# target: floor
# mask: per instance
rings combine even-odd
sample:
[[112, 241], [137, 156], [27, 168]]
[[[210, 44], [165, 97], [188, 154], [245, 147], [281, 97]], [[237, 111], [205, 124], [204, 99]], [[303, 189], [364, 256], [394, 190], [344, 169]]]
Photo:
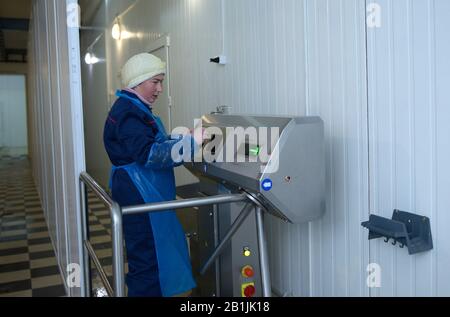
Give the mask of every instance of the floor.
[[57, 297], [66, 295], [65, 291], [51, 242], [40, 201], [32, 178], [30, 166], [26, 157], [17, 158], [3, 157], [0, 160], [0, 297]]

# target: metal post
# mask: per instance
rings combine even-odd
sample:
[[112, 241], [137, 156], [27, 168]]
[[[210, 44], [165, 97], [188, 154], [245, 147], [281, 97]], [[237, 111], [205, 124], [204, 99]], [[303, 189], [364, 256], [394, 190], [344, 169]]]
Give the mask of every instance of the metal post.
[[247, 204], [236, 219], [218, 247], [215, 250], [213, 254], [206, 263], [203, 267], [200, 272], [201, 275], [204, 275], [208, 269], [216, 260], [220, 255], [237, 230], [239, 229], [242, 224], [248, 216], [254, 207], [253, 204]]
[[[214, 237], [214, 248], [218, 248], [220, 240], [219, 233], [219, 227], [218, 210], [219, 206], [217, 205], [213, 205], [213, 215]], [[218, 257], [215, 262], [215, 270], [216, 292], [216, 297], [221, 297], [221, 290], [220, 269], [220, 260]]]
[[84, 272], [83, 277], [83, 283], [81, 291], [81, 296], [86, 297], [91, 297], [91, 272], [90, 259], [88, 254], [88, 250], [85, 248], [84, 243], [89, 240], [89, 218], [88, 207], [86, 186], [84, 182], [80, 179], [80, 198], [81, 214], [81, 218], [82, 236], [81, 257], [80, 261], [83, 265]]
[[114, 296], [114, 292], [112, 287], [111, 286], [106, 273], [102, 266], [101, 265], [100, 261], [97, 256], [95, 252], [93, 247], [89, 241], [85, 241], [85, 247], [87, 250], [93, 263], [99, 274], [102, 282], [103, 283], [108, 294], [108, 296], [112, 297]]
[[259, 252], [259, 258], [261, 270], [261, 274], [263, 291], [263, 297], [271, 297], [271, 284], [269, 267], [268, 254], [266, 239], [264, 230], [263, 213], [261, 207], [256, 207], [257, 234], [258, 238]]
[[114, 293], [115, 297], [125, 297], [125, 281], [124, 258], [123, 231], [122, 226], [122, 211], [120, 206], [115, 202], [112, 204], [111, 215], [112, 246], [113, 268], [113, 281]]

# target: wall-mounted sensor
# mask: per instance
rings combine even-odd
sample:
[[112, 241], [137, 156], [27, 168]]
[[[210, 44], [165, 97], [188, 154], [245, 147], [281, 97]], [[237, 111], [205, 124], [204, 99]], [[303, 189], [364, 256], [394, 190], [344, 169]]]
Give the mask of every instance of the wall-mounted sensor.
[[210, 62], [215, 63], [222, 65], [226, 65], [227, 64], [227, 60], [226, 56], [222, 55], [215, 57], [210, 59]]

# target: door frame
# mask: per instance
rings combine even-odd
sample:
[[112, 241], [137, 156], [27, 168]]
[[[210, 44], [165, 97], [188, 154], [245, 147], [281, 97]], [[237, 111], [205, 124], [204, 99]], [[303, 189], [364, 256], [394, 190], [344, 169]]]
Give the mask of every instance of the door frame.
[[172, 113], [173, 103], [171, 93], [171, 87], [170, 64], [170, 46], [171, 44], [170, 39], [170, 35], [164, 35], [150, 43], [145, 50], [149, 53], [153, 53], [161, 49], [165, 49], [166, 59], [166, 68], [167, 66], [166, 73], [166, 89], [168, 97], [168, 125], [167, 130], [172, 132]]

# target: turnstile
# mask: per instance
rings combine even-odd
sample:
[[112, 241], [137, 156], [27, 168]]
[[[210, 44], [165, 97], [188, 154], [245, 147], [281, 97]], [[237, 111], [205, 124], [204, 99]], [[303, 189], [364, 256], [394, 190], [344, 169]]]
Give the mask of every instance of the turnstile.
[[[205, 115], [201, 120], [208, 133], [200, 153], [208, 155], [184, 165], [202, 180], [195, 198], [121, 208], [87, 173], [80, 174], [82, 217], [83, 221], [82, 234], [83, 255], [82, 260], [85, 276], [82, 293], [85, 297], [90, 295], [90, 259], [91, 257], [110, 296], [125, 296], [123, 240], [122, 231], [122, 216], [134, 214], [195, 207], [199, 208], [199, 250], [198, 255], [202, 263], [200, 283], [204, 296], [238, 297], [271, 296], [271, 288], [268, 255], [264, 229], [263, 214], [267, 212], [288, 222], [295, 223], [309, 222], [322, 216], [325, 210], [325, 175], [324, 128], [322, 120], [317, 117], [304, 117], [292, 118], [283, 117], [216, 115]], [[111, 211], [113, 252], [113, 286], [111, 286], [89, 241], [89, 224], [87, 214], [86, 186], [92, 190]]]
[[[213, 152], [207, 159], [184, 165], [200, 178], [199, 194], [207, 196], [237, 193], [243, 190], [253, 201], [252, 210], [232, 237], [215, 264], [208, 269], [203, 268], [202, 273], [206, 274], [207, 278], [200, 278], [201, 296], [262, 296], [271, 290], [263, 288], [271, 283], [268, 274], [268, 263], [259, 260], [267, 256], [264, 243], [258, 236], [259, 231], [263, 232], [260, 210], [266, 211], [286, 221], [294, 223], [307, 222], [321, 217], [325, 209], [325, 175], [323, 122], [318, 117], [298, 118], [247, 116], [238, 116], [217, 114], [204, 116], [202, 120], [203, 128], [212, 129], [203, 145], [203, 150]], [[245, 203], [241, 202], [213, 207], [202, 207], [198, 215], [198, 225], [199, 255], [201, 260], [206, 261], [220, 242], [224, 240], [229, 229], [240, 215]], [[264, 162], [261, 157], [263, 151], [266, 155]], [[227, 155], [231, 149], [232, 155]]]

